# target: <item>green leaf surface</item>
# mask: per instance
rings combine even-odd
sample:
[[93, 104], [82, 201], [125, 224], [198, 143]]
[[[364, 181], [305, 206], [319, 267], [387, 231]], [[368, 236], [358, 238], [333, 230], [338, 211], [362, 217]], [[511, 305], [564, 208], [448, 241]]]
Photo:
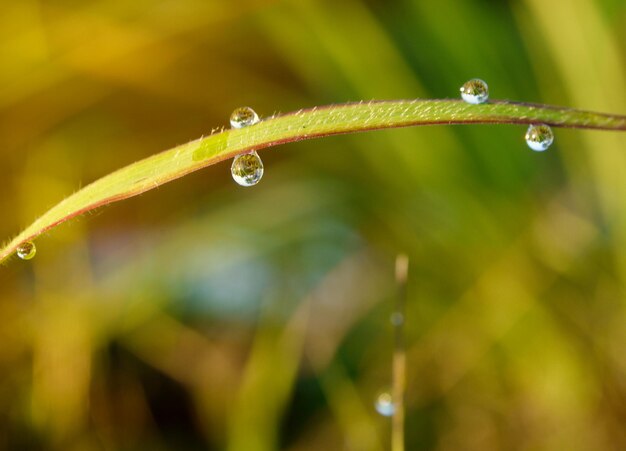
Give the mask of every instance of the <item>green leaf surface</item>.
[[520, 124], [543, 123], [553, 126], [625, 131], [626, 127], [626, 116], [614, 115], [542, 105], [496, 101], [479, 105], [471, 105], [459, 100], [401, 100], [397, 101], [375, 101], [334, 105], [309, 109], [268, 118], [255, 125], [241, 129], [228, 129], [157, 154], [129, 165], [103, 177], [71, 195], [50, 209], [0, 250], [0, 263], [15, 253], [21, 243], [32, 240], [46, 231], [76, 216], [99, 207], [140, 194], [192, 172], [247, 151], [256, 150], [290, 142], [332, 135], [388, 128], [422, 125], [486, 123], [515, 123]]

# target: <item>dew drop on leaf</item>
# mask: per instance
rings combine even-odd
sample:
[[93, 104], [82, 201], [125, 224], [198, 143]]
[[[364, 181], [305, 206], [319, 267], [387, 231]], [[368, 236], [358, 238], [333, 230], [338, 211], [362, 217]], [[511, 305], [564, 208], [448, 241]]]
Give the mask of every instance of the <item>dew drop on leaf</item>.
[[376, 411], [381, 415], [388, 417], [392, 416], [395, 412], [395, 405], [393, 401], [392, 396], [389, 392], [385, 391], [379, 394], [376, 399], [375, 404]]
[[248, 107], [239, 107], [232, 112], [230, 119], [230, 123], [232, 127], [238, 129], [253, 125], [259, 122], [259, 118], [256, 112], [252, 108]]
[[539, 124], [537, 125], [530, 125], [525, 135], [525, 139], [527, 144], [532, 150], [541, 152], [549, 148], [553, 142], [554, 138], [554, 134], [549, 126], [544, 124]]
[[251, 152], [239, 155], [234, 158], [231, 168], [231, 173], [233, 178], [239, 185], [247, 187], [255, 185], [260, 181], [264, 172], [263, 162], [255, 150]]
[[468, 81], [463, 84], [460, 89], [462, 99], [466, 102], [472, 104], [478, 104], [485, 103], [488, 99], [489, 95], [487, 82], [476, 78]]
[[36, 252], [36, 245], [32, 242], [28, 241], [23, 243], [18, 247], [16, 252], [19, 258], [23, 260], [30, 260], [35, 256]]

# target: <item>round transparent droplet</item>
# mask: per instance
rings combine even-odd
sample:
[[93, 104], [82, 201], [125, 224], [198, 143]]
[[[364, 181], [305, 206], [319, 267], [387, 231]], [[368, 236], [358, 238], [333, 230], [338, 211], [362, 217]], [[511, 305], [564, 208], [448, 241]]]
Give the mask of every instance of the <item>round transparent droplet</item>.
[[471, 79], [463, 84], [460, 89], [462, 99], [466, 102], [472, 104], [479, 104], [483, 103], [487, 101], [489, 96], [488, 87], [487, 83], [480, 79]]
[[542, 124], [536, 125], [530, 125], [525, 135], [525, 139], [527, 144], [532, 150], [541, 152], [546, 150], [550, 147], [554, 140], [554, 135], [551, 129], [548, 125]]
[[36, 252], [36, 247], [34, 243], [30, 242], [24, 242], [18, 247], [16, 252], [19, 258], [23, 260], [30, 260], [35, 256]]
[[248, 107], [241, 107], [234, 110], [230, 118], [230, 123], [232, 127], [238, 129], [253, 125], [259, 122], [259, 118], [256, 112], [252, 108]]
[[393, 312], [390, 316], [390, 321], [393, 326], [399, 326], [403, 324], [404, 322], [404, 316], [402, 313], [398, 312]]
[[255, 185], [260, 181], [264, 173], [264, 169], [262, 161], [258, 154], [254, 150], [252, 152], [236, 156], [233, 161], [231, 168], [231, 173], [233, 178], [239, 185], [247, 187]]
[[376, 399], [375, 404], [376, 411], [381, 415], [388, 417], [392, 416], [395, 412], [395, 405], [392, 396], [389, 392], [385, 391], [379, 394]]

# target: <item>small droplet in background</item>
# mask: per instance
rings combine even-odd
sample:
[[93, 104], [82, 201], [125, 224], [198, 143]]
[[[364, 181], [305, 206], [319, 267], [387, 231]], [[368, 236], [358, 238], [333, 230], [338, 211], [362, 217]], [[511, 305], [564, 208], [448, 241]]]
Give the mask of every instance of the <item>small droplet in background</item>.
[[28, 241], [23, 243], [17, 248], [16, 252], [19, 258], [23, 260], [30, 260], [35, 256], [36, 252], [36, 245], [32, 242]]
[[382, 391], [377, 397], [375, 403], [375, 407], [377, 412], [381, 415], [388, 417], [392, 416], [395, 412], [395, 405], [393, 401], [392, 395], [386, 391]]
[[247, 187], [255, 185], [260, 181], [264, 172], [263, 162], [255, 150], [248, 153], [242, 154], [235, 157], [231, 166], [231, 174], [236, 183], [242, 186]]
[[476, 78], [468, 81], [463, 84], [460, 89], [462, 99], [466, 102], [472, 104], [478, 104], [485, 103], [488, 99], [489, 95], [487, 82]]
[[402, 313], [398, 312], [393, 312], [390, 316], [390, 321], [393, 326], [399, 326], [403, 324], [404, 322], [404, 316]]
[[554, 135], [550, 127], [544, 124], [540, 124], [536, 125], [530, 125], [525, 135], [525, 139], [527, 144], [532, 150], [540, 152], [548, 149], [554, 141]]
[[249, 107], [239, 107], [232, 112], [230, 119], [230, 123], [233, 128], [238, 129], [253, 125], [259, 122], [259, 117], [253, 109]]

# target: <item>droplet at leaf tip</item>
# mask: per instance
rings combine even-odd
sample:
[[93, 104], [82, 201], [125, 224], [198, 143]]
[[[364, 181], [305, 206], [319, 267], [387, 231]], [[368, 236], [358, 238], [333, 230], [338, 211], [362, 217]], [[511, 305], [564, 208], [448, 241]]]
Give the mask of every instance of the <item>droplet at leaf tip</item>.
[[29, 260], [33, 258], [36, 254], [36, 247], [33, 242], [27, 241], [18, 246], [16, 253], [19, 258], [23, 260]]

